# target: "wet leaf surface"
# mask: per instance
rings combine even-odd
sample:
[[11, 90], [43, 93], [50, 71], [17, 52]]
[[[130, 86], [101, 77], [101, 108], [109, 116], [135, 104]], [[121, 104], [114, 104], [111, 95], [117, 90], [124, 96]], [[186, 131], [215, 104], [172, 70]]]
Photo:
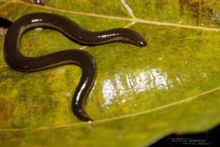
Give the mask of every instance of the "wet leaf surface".
[[205, 1], [193, 0], [179, 1], [170, 0], [142, 1], [93, 1], [85, 0], [73, 1], [69, 0], [64, 3], [59, 1], [45, 0], [45, 6], [32, 4], [26, 1], [0, 0], [0, 17], [13, 21], [26, 14], [37, 12], [44, 12], [60, 14], [73, 20], [83, 27], [93, 31], [99, 31], [119, 27], [126, 27], [136, 31], [143, 35], [148, 40], [148, 46], [141, 48], [129, 44], [117, 43], [89, 47], [81, 46], [65, 38], [61, 33], [50, 30], [34, 30], [27, 33], [23, 36], [21, 50], [27, 56], [39, 56], [58, 51], [72, 48], [86, 50], [97, 59], [98, 73], [95, 86], [89, 96], [86, 107], [89, 115], [96, 120], [91, 123], [83, 123], [73, 116], [70, 106], [72, 96], [82, 73], [78, 66], [64, 66], [44, 71], [33, 73], [21, 73], [9, 68], [4, 61], [3, 50], [4, 35], [0, 35], [0, 127], [0, 146], [70, 146], [79, 145], [84, 146], [88, 145], [99, 146], [148, 146], [163, 137], [172, 133], [184, 133], [205, 131], [214, 127], [220, 122], [220, 112], [219, 108], [220, 102], [220, 60], [219, 9], [217, 0]]

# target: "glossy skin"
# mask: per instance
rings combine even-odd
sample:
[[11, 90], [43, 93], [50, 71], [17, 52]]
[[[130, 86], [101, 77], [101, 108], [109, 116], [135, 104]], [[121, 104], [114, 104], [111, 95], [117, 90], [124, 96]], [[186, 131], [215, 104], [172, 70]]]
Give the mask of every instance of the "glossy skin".
[[44, 4], [43, 0], [29, 0], [33, 3], [43, 5]]
[[141, 47], [146, 45], [145, 39], [137, 33], [131, 30], [122, 28], [114, 29], [106, 31], [98, 32], [92, 32], [83, 29], [78, 25], [69, 19], [58, 15], [45, 13], [34, 13], [22, 17], [12, 24], [10, 28], [9, 28], [5, 37], [4, 47], [4, 51], [5, 59], [8, 65], [12, 68], [18, 71], [25, 72], [34, 72], [51, 68], [67, 64], [74, 64], [80, 66], [82, 70], [82, 75], [79, 83], [74, 94], [72, 101], [72, 109], [75, 115], [80, 119], [84, 121], [90, 121], [92, 120], [87, 114], [84, 109], [84, 104], [89, 93], [92, 88], [95, 81], [96, 75], [96, 63], [94, 58], [90, 54], [85, 51], [72, 49], [58, 52], [43, 56], [37, 57], [24, 57], [20, 51], [20, 42], [22, 37], [25, 32], [31, 29], [41, 27], [48, 28], [56, 30], [62, 33], [67, 36], [72, 40], [78, 43], [88, 45], [98, 45], [113, 42], [125, 42], [133, 44]]

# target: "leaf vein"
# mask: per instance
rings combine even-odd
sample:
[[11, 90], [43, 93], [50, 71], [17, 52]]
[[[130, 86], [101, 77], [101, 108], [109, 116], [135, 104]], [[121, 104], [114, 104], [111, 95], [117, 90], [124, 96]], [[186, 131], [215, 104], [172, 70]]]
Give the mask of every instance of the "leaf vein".
[[13, 0], [15, 1], [10, 1], [7, 3], [17, 3], [26, 5], [32, 7], [44, 9], [52, 11], [62, 12], [65, 13], [69, 13], [71, 14], [85, 16], [96, 17], [108, 19], [111, 19], [125, 21], [130, 21], [135, 23], [139, 23], [155, 25], [163, 26], [168, 27], [173, 27], [182, 28], [198, 30], [211, 31], [220, 32], [220, 28], [214, 28], [198, 26], [190, 25], [181, 24], [165, 22], [158, 21], [146, 20], [139, 18], [129, 18], [116, 16], [112, 16], [100, 14], [90, 13], [75, 11], [62, 9], [50, 7], [51, 6], [44, 6], [32, 4], [23, 1], [17, 0]]
[[125, 0], [120, 0], [120, 1], [127, 11], [132, 18], [136, 18], [134, 14], [132, 9], [130, 7], [126, 2]]
[[157, 111], [172, 107], [185, 103], [190, 102], [193, 100], [198, 99], [198, 98], [206, 95], [217, 91], [220, 90], [220, 86], [217, 87], [212, 89], [205, 91], [196, 95], [183, 99], [172, 103], [164, 105], [154, 108], [145, 111], [129, 114], [116, 117], [103, 119], [99, 120], [97, 120], [91, 123], [83, 122], [68, 124], [51, 127], [47, 127], [31, 128], [17, 128], [19, 129], [14, 128], [4, 129], [0, 129], [0, 132], [4, 132], [8, 131], [12, 132], [23, 131], [28, 131], [28, 130], [33, 132], [43, 130], [47, 130], [63, 128], [67, 128], [75, 126], [83, 125], [87, 125], [98, 124], [113, 121], [127, 118], [132, 117], [134, 117], [151, 113]]

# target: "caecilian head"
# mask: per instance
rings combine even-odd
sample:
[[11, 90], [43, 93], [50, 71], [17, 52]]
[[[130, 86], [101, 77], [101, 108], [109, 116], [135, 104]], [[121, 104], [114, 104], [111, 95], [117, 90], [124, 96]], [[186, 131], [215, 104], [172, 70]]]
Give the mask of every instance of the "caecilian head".
[[121, 33], [123, 36], [124, 37], [124, 41], [135, 45], [141, 47], [143, 47], [147, 45], [147, 43], [144, 37], [142, 36], [138, 33], [132, 30], [128, 29], [123, 29], [122, 28]]

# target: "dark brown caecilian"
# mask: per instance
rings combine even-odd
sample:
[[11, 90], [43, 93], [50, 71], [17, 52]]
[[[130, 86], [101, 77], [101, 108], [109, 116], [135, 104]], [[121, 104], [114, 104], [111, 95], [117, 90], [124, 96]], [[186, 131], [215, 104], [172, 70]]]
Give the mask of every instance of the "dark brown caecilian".
[[93, 32], [83, 29], [77, 24], [65, 17], [59, 15], [44, 13], [33, 13], [22, 17], [13, 23], [8, 30], [5, 37], [4, 46], [4, 53], [5, 59], [8, 65], [12, 68], [18, 71], [25, 72], [34, 72], [43, 70], [67, 64], [74, 64], [80, 66], [82, 70], [82, 75], [79, 83], [74, 94], [72, 101], [72, 109], [75, 115], [80, 119], [84, 121], [90, 121], [92, 120], [87, 114], [84, 109], [84, 104], [90, 91], [92, 88], [96, 78], [96, 63], [94, 58], [90, 54], [85, 51], [73, 49], [58, 52], [43, 56], [37, 57], [29, 57], [23, 56], [20, 50], [20, 42], [22, 37], [25, 32], [31, 29], [36, 28], [48, 28], [56, 30], [62, 33], [78, 43], [88, 45], [97, 45], [104, 44], [112, 42], [124, 42], [133, 44], [141, 47], [146, 45], [146, 42], [144, 38], [136, 32], [128, 29], [122, 28], [113, 29], [105, 31], [99, 32]]

